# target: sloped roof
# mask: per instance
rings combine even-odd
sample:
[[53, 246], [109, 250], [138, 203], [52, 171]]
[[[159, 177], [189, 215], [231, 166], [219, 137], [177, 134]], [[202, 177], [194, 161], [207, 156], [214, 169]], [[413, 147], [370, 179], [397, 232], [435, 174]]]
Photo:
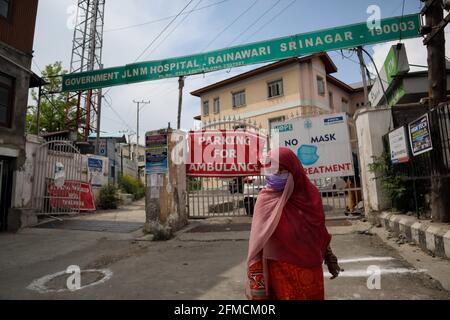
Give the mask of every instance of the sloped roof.
[[327, 53], [317, 53], [319, 54], [310, 55], [302, 57], [296, 57], [275, 62], [238, 75], [215, 83], [192, 92], [191, 91], [191, 95], [199, 97], [203, 94], [210, 91], [217, 89], [226, 85], [241, 81], [260, 74], [273, 70], [277, 69], [281, 67], [295, 63], [302, 63], [310, 60], [316, 57], [320, 58], [324, 63], [327, 74], [329, 74], [337, 72], [337, 67]]

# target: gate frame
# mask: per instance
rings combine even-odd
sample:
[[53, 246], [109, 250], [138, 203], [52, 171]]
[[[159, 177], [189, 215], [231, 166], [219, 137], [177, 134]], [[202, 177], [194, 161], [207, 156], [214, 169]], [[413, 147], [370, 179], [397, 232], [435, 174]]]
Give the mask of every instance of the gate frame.
[[[243, 217], [248, 216], [246, 212], [246, 205], [250, 208], [247, 200], [247, 204], [245, 198], [254, 198], [259, 191], [255, 194], [255, 186], [252, 184], [251, 193], [245, 194], [244, 186], [242, 187], [243, 191], [242, 193], [238, 192], [230, 194], [225, 197], [224, 195], [212, 195], [212, 204], [216, 205], [216, 198], [223, 201], [222, 204], [233, 203], [232, 210], [226, 213], [209, 213], [210, 197], [204, 193], [214, 189], [208, 189], [211, 179], [219, 179], [223, 184], [218, 188], [223, 188], [225, 178], [226, 179], [231, 181], [240, 178], [244, 179], [245, 177], [216, 178], [206, 177], [194, 177], [186, 176], [187, 184], [187, 190], [186, 194], [187, 200], [186, 204], [189, 219], [204, 219], [218, 217]], [[237, 130], [241, 128], [244, 130], [252, 129], [256, 131], [262, 129], [254, 122], [253, 124], [249, 121], [229, 117], [228, 119], [224, 118], [221, 120], [214, 120], [207, 123], [202, 123], [200, 130], [208, 129], [209, 128], [220, 130]], [[202, 200], [199, 199], [195, 201], [193, 206], [199, 208], [202, 204], [203, 214], [197, 215], [192, 215], [191, 200], [192, 191], [188, 190], [190, 185], [189, 179], [200, 179], [201, 191], [201, 196]], [[243, 208], [240, 207], [240, 201], [243, 201]], [[205, 203], [207, 206], [207, 211], [205, 214]], [[266, 136], [266, 142], [268, 142], [269, 137]], [[206, 191], [204, 188], [206, 180]], [[234, 204], [238, 204], [236, 209]], [[227, 189], [229, 192], [229, 183]], [[204, 201], [206, 196], [208, 200]], [[264, 176], [259, 176], [257, 177], [261, 178]], [[244, 209], [244, 213], [240, 212]]]
[[[79, 149], [75, 147], [72, 141], [58, 138], [53, 140], [49, 140], [40, 145], [33, 155], [34, 165], [33, 171], [32, 198], [32, 207], [38, 216], [72, 215], [80, 214], [81, 209], [81, 187], [82, 179], [83, 159]], [[48, 182], [54, 181], [54, 167], [59, 159], [58, 156], [64, 157], [64, 154], [72, 157], [64, 167], [70, 170], [65, 171], [65, 181], [74, 181], [78, 184], [78, 193], [75, 193], [76, 197], [53, 197], [48, 194]], [[51, 203], [51, 198], [65, 200], [76, 200], [78, 203], [78, 208], [71, 207], [60, 212], [61, 208], [53, 209]], [[49, 161], [50, 151], [55, 152], [57, 157], [53, 160]], [[49, 147], [55, 146], [53, 150]], [[78, 155], [79, 159], [75, 159]], [[52, 177], [48, 177], [51, 173]]]
[[[357, 206], [363, 199], [362, 185], [356, 183], [356, 175], [361, 180], [361, 171], [359, 150], [358, 145], [353, 151], [353, 144], [357, 144], [358, 138], [353, 139], [350, 135], [350, 142], [352, 154], [352, 163], [355, 170], [354, 176], [349, 177], [354, 186], [353, 188], [344, 187], [344, 189], [327, 189], [319, 190], [322, 200], [323, 205], [332, 205], [332, 210], [325, 211], [325, 214], [336, 214], [349, 215], [347, 208], [348, 202], [348, 193], [353, 192], [356, 199], [356, 206], [354, 212], [357, 214], [363, 214], [359, 212]], [[247, 216], [239, 212], [241, 208], [238, 208], [238, 215], [235, 209], [232, 210], [232, 214], [209, 213], [209, 208], [210, 202], [209, 198], [205, 201], [204, 197], [209, 197], [204, 193], [208, 190], [209, 180], [214, 179], [228, 179], [226, 178], [186, 177], [187, 181], [187, 208], [189, 219], [203, 219], [215, 217], [224, 217]], [[211, 128], [218, 129], [225, 129], [236, 128], [231, 126], [235, 125], [241, 127], [245, 130], [249, 128], [256, 130], [260, 129], [254, 121], [254, 125], [249, 121], [229, 117], [221, 120], [214, 120], [207, 123], [203, 123], [199, 130]], [[203, 213], [198, 215], [192, 215], [191, 200], [192, 191], [189, 190], [189, 179], [193, 178], [200, 179], [200, 184], [202, 188], [200, 192], [203, 200], [196, 200], [193, 206], [199, 208], [203, 204]], [[242, 194], [238, 192], [238, 200], [244, 201], [244, 207], [249, 204], [245, 202], [245, 189]], [[344, 180], [343, 177], [332, 178], [331, 184], [335, 184], [340, 180]], [[356, 155], [358, 162], [358, 168], [355, 168], [355, 164], [353, 160], [353, 154]], [[234, 193], [226, 196], [235, 202], [236, 198]], [[253, 184], [252, 192], [248, 197], [255, 197], [255, 187]], [[220, 201], [220, 196], [212, 195], [213, 200], [212, 203], [214, 204], [217, 197]], [[313, 184], [318, 188], [317, 179], [312, 179]], [[348, 120], [348, 125], [355, 128], [355, 124]], [[207, 179], [206, 190], [204, 189], [204, 179]], [[271, 136], [266, 136], [267, 142], [269, 144]], [[206, 203], [208, 207], [206, 213], [204, 212]], [[222, 196], [222, 200], [225, 204], [225, 196]], [[291, 120], [304, 117], [293, 117]], [[328, 196], [331, 192], [331, 202]]]

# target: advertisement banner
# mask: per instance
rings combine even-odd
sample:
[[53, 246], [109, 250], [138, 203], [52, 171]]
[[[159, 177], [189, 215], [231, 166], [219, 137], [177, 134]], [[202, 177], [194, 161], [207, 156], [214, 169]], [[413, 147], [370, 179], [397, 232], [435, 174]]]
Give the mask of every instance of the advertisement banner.
[[91, 185], [88, 183], [78, 181], [66, 180], [61, 188], [57, 187], [54, 182], [49, 183], [47, 190], [50, 197], [50, 204], [53, 209], [73, 210], [88, 211], [96, 211], [94, 197]]
[[414, 156], [422, 154], [432, 150], [433, 148], [430, 128], [428, 114], [423, 115], [423, 116], [409, 124], [409, 132], [411, 145], [411, 149]]
[[319, 179], [333, 177], [353, 176], [355, 174], [346, 113], [341, 114], [327, 115], [309, 118], [300, 118], [287, 121], [280, 125], [274, 127], [274, 131], [279, 137], [279, 146], [289, 148], [296, 153], [301, 162], [304, 167], [306, 172], [311, 179]]
[[391, 155], [391, 163], [396, 164], [407, 163], [409, 160], [409, 155], [407, 146], [407, 142], [405, 130], [405, 127], [401, 127], [389, 133], [389, 140]]
[[167, 173], [168, 171], [168, 136], [166, 133], [162, 133], [154, 131], [146, 133], [146, 173], [147, 175]]
[[104, 169], [103, 160], [99, 158], [93, 157], [88, 157], [88, 178], [92, 186], [96, 187], [100, 187], [103, 185]]
[[198, 177], [223, 177], [254, 176], [260, 174], [259, 160], [266, 145], [266, 138], [256, 133], [245, 131], [221, 130], [207, 130], [203, 131], [190, 132], [188, 138], [189, 150], [187, 158], [187, 175]]
[[397, 90], [393, 91], [392, 87], [397, 76], [405, 74], [409, 72], [410, 68], [405, 47], [402, 43], [401, 45], [393, 45], [390, 49], [382, 67], [380, 71], [380, 78], [376, 78], [375, 82], [369, 94], [369, 100], [372, 106], [378, 106], [384, 99], [384, 94], [383, 87], [386, 92], [388, 101], [385, 102], [391, 107], [397, 103], [398, 101], [405, 93], [402, 83]]

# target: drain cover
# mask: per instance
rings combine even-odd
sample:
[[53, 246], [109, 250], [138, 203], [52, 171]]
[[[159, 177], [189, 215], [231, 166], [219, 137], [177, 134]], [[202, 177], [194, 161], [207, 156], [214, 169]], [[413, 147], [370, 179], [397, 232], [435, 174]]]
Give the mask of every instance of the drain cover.
[[344, 219], [339, 219], [341, 220], [327, 220], [326, 222], [326, 226], [329, 227], [337, 227], [346, 226], [350, 226], [353, 224], [349, 221]]
[[[187, 233], [198, 233], [219, 232], [226, 232], [247, 231], [251, 231], [251, 224], [247, 223], [243, 223], [241, 224], [209, 224], [201, 225], [189, 230]], [[326, 226], [329, 227], [349, 226], [353, 225], [347, 220], [341, 219], [339, 220], [326, 220]]]
[[138, 230], [143, 227], [143, 223], [139, 223], [118, 221], [106, 221], [84, 220], [66, 220], [62, 221], [53, 221], [42, 224], [35, 228], [48, 229], [65, 229], [69, 230], [90, 231], [102, 232], [121, 233], [130, 233]]
[[217, 232], [223, 232], [244, 231], [250, 231], [251, 227], [251, 224], [247, 223], [244, 224], [219, 224], [201, 225], [190, 230], [186, 232], [189, 233], [198, 233]]

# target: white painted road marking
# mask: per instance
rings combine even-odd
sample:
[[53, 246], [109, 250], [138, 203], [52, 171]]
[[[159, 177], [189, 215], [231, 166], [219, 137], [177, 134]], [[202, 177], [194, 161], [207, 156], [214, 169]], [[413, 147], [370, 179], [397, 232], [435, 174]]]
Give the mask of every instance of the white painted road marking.
[[346, 259], [338, 260], [338, 261], [340, 264], [360, 262], [377, 261], [391, 261], [396, 259], [392, 257], [359, 257], [357, 258]]
[[[69, 288], [59, 289], [50, 289], [45, 286], [50, 281], [59, 276], [67, 275], [66, 270], [54, 274], [48, 275], [33, 281], [27, 288], [29, 290], [36, 291], [40, 293], [59, 293], [68, 291], [72, 292], [75, 290], [69, 290]], [[81, 287], [76, 291], [81, 290], [86, 288], [104, 283], [112, 278], [113, 272], [108, 269], [92, 269], [90, 270], [83, 270], [80, 272], [85, 273], [96, 272], [101, 273], [105, 276], [98, 281], [92, 283]]]
[[[409, 273], [413, 274], [418, 273], [422, 273], [428, 271], [425, 269], [420, 269], [396, 268], [380, 268], [381, 274], [381, 275], [390, 274], [405, 274]], [[371, 273], [366, 270], [345, 270], [339, 274], [339, 277], [367, 277], [371, 275]], [[332, 275], [328, 272], [324, 272], [324, 276], [327, 277], [331, 277]]]

